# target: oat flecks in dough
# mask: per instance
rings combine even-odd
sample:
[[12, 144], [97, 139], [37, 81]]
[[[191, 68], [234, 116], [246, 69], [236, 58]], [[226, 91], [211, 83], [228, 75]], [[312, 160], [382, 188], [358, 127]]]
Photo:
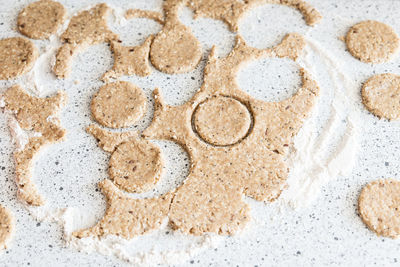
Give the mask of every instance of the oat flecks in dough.
[[8, 246], [13, 237], [15, 225], [15, 221], [14, 217], [10, 211], [6, 208], [0, 205], [0, 250], [6, 249]]
[[94, 117], [98, 122], [104, 126], [112, 128], [128, 127], [134, 125], [145, 113], [147, 109], [147, 99], [142, 89], [131, 83], [124, 81], [117, 81], [119, 82], [110, 83], [102, 86], [94, 96], [91, 103], [91, 110]]
[[151, 68], [149, 62], [149, 58], [150, 46], [152, 41], [154, 37], [151, 36], [146, 39], [144, 43], [138, 46], [124, 46], [118, 42], [111, 42], [111, 48], [114, 54], [114, 64], [111, 70], [105, 73], [102, 78], [104, 81], [108, 81], [112, 78], [115, 79], [123, 75], [137, 75], [142, 77], [147, 76], [151, 74]]
[[[193, 121], [195, 129], [201, 138], [212, 145], [220, 146], [231, 145], [239, 141], [244, 138], [250, 129], [251, 123], [251, 116], [246, 106], [237, 100], [229, 97], [220, 96], [208, 99], [201, 103], [199, 105], [194, 112], [193, 117]], [[210, 118], [214, 118], [211, 121]]]
[[28, 142], [22, 150], [14, 152], [16, 175], [16, 181], [18, 189], [18, 194], [21, 200], [25, 201], [28, 205], [39, 206], [44, 204], [44, 198], [38, 192], [35, 184], [32, 180], [33, 166], [34, 158], [45, 145], [61, 141], [65, 135], [65, 131], [61, 126], [59, 120], [56, 116], [59, 111], [66, 103], [67, 96], [63, 91], [59, 91], [55, 96], [47, 98], [40, 98], [29, 96], [20, 86], [16, 85], [6, 91], [3, 97], [5, 104], [5, 109], [15, 114], [16, 119], [23, 130], [34, 132], [39, 135], [29, 138]]
[[214, 19], [221, 20], [228, 24], [232, 32], [237, 32], [239, 27], [239, 22], [242, 16], [249, 10], [255, 6], [266, 4], [280, 4], [289, 6], [295, 8], [301, 12], [307, 24], [311, 26], [318, 24], [322, 18], [321, 14], [314, 8], [306, 2], [302, 0], [250, 0], [246, 1], [234, 0], [224, 0], [220, 1], [210, 0], [188, 0], [187, 5], [193, 9], [196, 17], [208, 17]]
[[50, 0], [41, 0], [30, 4], [26, 7], [19, 13], [17, 21], [18, 29], [21, 33], [30, 38], [35, 39], [45, 39], [49, 38], [52, 34], [56, 33], [57, 29], [62, 25], [65, 19], [66, 15], [66, 10], [63, 5], [57, 2]]
[[143, 139], [131, 139], [119, 145], [113, 153], [110, 159], [109, 166], [109, 174], [115, 185], [121, 189], [131, 193], [140, 193], [148, 191], [154, 187], [154, 186], [160, 179], [163, 167], [163, 161], [160, 149], [155, 145]]
[[400, 233], [400, 182], [392, 179], [373, 181], [364, 187], [360, 195], [358, 204], [360, 216], [366, 225], [373, 231], [379, 235], [387, 237], [395, 238], [399, 237]]
[[93, 124], [88, 127], [87, 127], [86, 131], [94, 136], [99, 142], [98, 146], [104, 150], [104, 151], [112, 153], [116, 148], [117, 146], [123, 142], [127, 141], [132, 138], [138, 138], [138, 136], [137, 132], [133, 131], [125, 132], [111, 132], [107, 130], [105, 130], [96, 125]]
[[38, 51], [34, 44], [29, 40], [24, 38], [18, 37], [13, 37], [0, 40], [0, 80], [11, 79], [21, 75], [31, 70], [38, 56]]
[[105, 3], [97, 5], [91, 9], [80, 12], [80, 13], [72, 18], [66, 30], [62, 35], [61, 38], [64, 43], [60, 48], [56, 56], [56, 63], [53, 69], [57, 77], [64, 78], [69, 75], [72, 58], [76, 53], [90, 45], [105, 42], [109, 43], [118, 40], [118, 35], [109, 30], [106, 21], [106, 17], [110, 9]]
[[73, 235], [79, 238], [94, 236], [116, 235], [126, 239], [130, 239], [134, 237], [151, 231], [160, 227], [167, 216], [171, 202], [172, 194], [167, 194], [161, 197], [152, 199], [133, 199], [119, 191], [112, 182], [108, 180], [104, 180], [98, 184], [107, 198], [107, 209], [105, 215], [98, 224], [91, 228], [79, 231], [73, 233]]
[[373, 76], [367, 80], [364, 84], [362, 88], [362, 98], [364, 106], [372, 113], [380, 118], [385, 118], [391, 120], [395, 120], [400, 118], [400, 76], [394, 74], [388, 73], [380, 74]]
[[369, 21], [371, 20], [361, 22], [351, 27], [346, 36], [346, 44], [349, 51], [354, 57], [365, 63], [381, 63], [389, 61], [397, 52], [399, 48], [399, 38], [395, 31], [389, 26], [383, 23], [376, 21]]

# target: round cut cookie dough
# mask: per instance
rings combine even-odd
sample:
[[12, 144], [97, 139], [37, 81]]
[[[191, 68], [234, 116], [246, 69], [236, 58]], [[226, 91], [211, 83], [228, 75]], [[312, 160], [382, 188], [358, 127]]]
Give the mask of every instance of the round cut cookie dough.
[[144, 140], [133, 140], [120, 144], [110, 157], [109, 170], [110, 177], [119, 188], [131, 193], [139, 193], [148, 191], [155, 185], [160, 178], [162, 173], [163, 163], [160, 149], [156, 145]]
[[93, 98], [91, 104], [91, 110], [95, 120], [104, 126], [112, 128], [116, 128], [132, 126], [134, 124], [144, 115], [147, 107], [147, 99], [142, 90], [138, 87], [131, 83], [123, 81], [118, 81], [118, 82], [106, 84], [100, 88]]
[[364, 106], [371, 112], [375, 115], [381, 118], [382, 117], [390, 120], [399, 119], [400, 117], [400, 76], [389, 73], [384, 74], [380, 74], [373, 76], [367, 80], [364, 84], [362, 88], [362, 98]]
[[18, 37], [13, 37], [0, 40], [0, 80], [11, 79], [23, 74], [29, 71], [33, 66], [38, 56], [38, 52], [37, 49], [31, 41], [24, 38]]
[[387, 237], [396, 238], [400, 235], [400, 181], [389, 179], [371, 182], [363, 188], [359, 198], [359, 210], [361, 218], [368, 227], [379, 235]]
[[395, 31], [389, 26], [383, 23], [376, 21], [369, 21], [371, 20], [361, 22], [353, 26], [348, 32], [345, 39], [348, 50], [354, 57], [365, 63], [381, 63], [389, 61], [396, 53], [399, 47], [399, 39]]
[[26, 7], [19, 13], [17, 23], [19, 31], [26, 36], [35, 39], [45, 39], [49, 38], [53, 34], [54, 34], [64, 21], [66, 15], [66, 11], [63, 5], [57, 2], [49, 0], [41, 0], [30, 4]]
[[224, 146], [231, 145], [236, 143], [245, 137], [249, 130], [251, 125], [251, 116], [249, 111], [246, 106], [234, 98], [221, 96], [211, 98], [200, 104], [194, 112], [193, 119], [195, 129], [199, 136], [205, 141], [210, 144], [218, 146]]
[[0, 204], [0, 250], [2, 249], [6, 249], [8, 245], [12, 238], [14, 230], [14, 218], [10, 211], [2, 206]]

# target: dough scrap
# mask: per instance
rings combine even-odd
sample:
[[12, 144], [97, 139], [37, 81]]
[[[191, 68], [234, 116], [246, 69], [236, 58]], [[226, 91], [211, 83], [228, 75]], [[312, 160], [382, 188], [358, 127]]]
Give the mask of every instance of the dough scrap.
[[142, 89], [131, 83], [124, 81], [120, 81], [103, 85], [94, 96], [91, 103], [91, 110], [95, 120], [104, 126], [112, 128], [116, 128], [132, 126], [144, 115], [147, 109], [147, 99]]
[[229, 97], [219, 96], [207, 99], [202, 103], [200, 103], [193, 113], [193, 121], [194, 129], [204, 141], [210, 144], [218, 146], [232, 145], [244, 138], [250, 129], [252, 121], [251, 115], [246, 106], [239, 101]]
[[164, 18], [162, 14], [158, 12], [154, 11], [137, 9], [130, 9], [126, 11], [125, 16], [126, 19], [137, 18], [145, 18], [153, 20], [157, 22], [162, 25], [164, 24]]
[[111, 179], [118, 188], [130, 193], [140, 193], [148, 191], [158, 182], [161, 176], [163, 168], [163, 161], [161, 151], [157, 146], [145, 140], [131, 138], [130, 140], [120, 144], [112, 154], [109, 163], [109, 174]]
[[239, 22], [243, 15], [252, 8], [259, 5], [268, 4], [280, 4], [295, 8], [301, 12], [307, 24], [311, 26], [318, 24], [322, 18], [321, 14], [314, 8], [306, 2], [301, 0], [249, 0], [245, 1], [235, 0], [224, 0], [220, 1], [210, 0], [188, 0], [186, 5], [194, 10], [195, 18], [202, 17], [208, 17], [214, 19], [221, 20], [226, 23], [227, 23], [231, 31], [237, 32], [239, 28]]
[[105, 73], [102, 78], [103, 81], [108, 81], [112, 78], [114, 79], [118, 78], [123, 75], [137, 75], [142, 77], [147, 76], [151, 74], [151, 68], [149, 62], [149, 58], [150, 46], [154, 36], [149, 36], [142, 45], [136, 46], [123, 46], [118, 42], [111, 42], [111, 48], [114, 54], [114, 64], [111, 70]]
[[[303, 85], [292, 97], [280, 102], [268, 102], [257, 100], [240, 90], [235, 78], [240, 67], [246, 62], [260, 58], [276, 57], [297, 59], [306, 44], [299, 34], [290, 34], [283, 39], [281, 44], [276, 47], [262, 50], [247, 46], [241, 37], [238, 37], [234, 49], [227, 57], [219, 59], [215, 55], [215, 46], [212, 50], [205, 68], [203, 85], [190, 101], [180, 106], [172, 106], [166, 105], [158, 89], [154, 90], [155, 110], [152, 123], [143, 133], [144, 137], [151, 139], [171, 140], [183, 146], [189, 154], [191, 161], [191, 168], [188, 176], [183, 184], [173, 191], [159, 198], [143, 199], [123, 198], [125, 204], [109, 202], [106, 215], [96, 226], [77, 233], [78, 237], [101, 236], [111, 233], [130, 238], [138, 234], [143, 234], [143, 224], [151, 225], [151, 229], [157, 229], [160, 225], [152, 222], [168, 219], [171, 228], [195, 235], [201, 235], [207, 232], [212, 232], [224, 235], [231, 235], [244, 227], [250, 218], [249, 207], [243, 200], [244, 195], [259, 201], [274, 201], [286, 186], [288, 168], [284, 160], [289, 151], [293, 138], [302, 126], [304, 120], [310, 113], [319, 94], [319, 88], [305, 70], [301, 70]], [[192, 120], [193, 114], [197, 106], [206, 100], [214, 98], [229, 97], [245, 103], [254, 121], [250, 133], [238, 143], [224, 146], [213, 146], [200, 139], [193, 129]], [[141, 206], [134, 218], [126, 217], [121, 210], [130, 205], [136, 209], [138, 202]], [[153, 215], [156, 200], [163, 211]], [[108, 188], [116, 188], [110, 181], [106, 180], [101, 185], [107, 184]], [[106, 192], [107, 197], [114, 194], [121, 195], [113, 190]], [[213, 117], [209, 117], [210, 125], [214, 124]], [[106, 139], [107, 135], [98, 134]], [[129, 228], [125, 221], [129, 220]]]
[[11, 79], [26, 73], [31, 70], [38, 56], [38, 51], [34, 44], [29, 40], [24, 38], [18, 37], [13, 37], [0, 40], [0, 80]]
[[34, 182], [32, 181], [33, 171], [33, 164], [35, 157], [44, 146], [54, 143], [62, 141], [65, 135], [65, 130], [61, 127], [59, 119], [56, 117], [61, 108], [66, 104], [67, 97], [64, 91], [60, 91], [54, 96], [46, 98], [39, 98], [28, 95], [19, 85], [11, 86], [4, 94], [3, 97], [5, 104], [5, 109], [15, 114], [16, 119], [23, 130], [40, 133], [40, 136], [30, 137], [28, 142], [22, 150], [14, 152], [16, 179], [18, 190], [18, 197], [29, 205], [40, 206], [44, 204], [44, 199], [39, 193]]
[[358, 206], [361, 218], [368, 227], [370, 229], [379, 235], [386, 237], [397, 238], [400, 234], [400, 182], [392, 179], [383, 179], [371, 182], [363, 188], [359, 198]]
[[66, 14], [66, 10], [63, 5], [57, 2], [50, 0], [39, 0], [41, 1], [34, 2], [30, 4], [26, 7], [19, 13], [17, 21], [18, 29], [21, 33], [30, 38], [35, 39], [48, 39], [52, 34], [56, 33], [57, 29], [62, 25], [65, 20]]
[[0, 250], [6, 249], [8, 246], [14, 235], [15, 221], [13, 214], [6, 208], [0, 205]]
[[381, 63], [389, 61], [398, 52], [399, 46], [399, 38], [395, 31], [389, 26], [381, 22], [368, 20], [359, 23], [350, 28], [346, 36], [346, 44], [349, 51], [354, 57], [365, 63]]
[[380, 118], [385, 118], [391, 120], [395, 120], [400, 118], [400, 76], [390, 73], [386, 73], [382, 74], [375, 75], [368, 79], [364, 84], [362, 88], [362, 100], [365, 107], [372, 113]]
[[61, 38], [64, 43], [57, 52], [55, 65], [53, 70], [57, 77], [61, 78], [65, 78], [69, 75], [71, 62], [74, 55], [89, 46], [92, 45], [105, 42], [118, 41], [118, 35], [109, 30], [106, 22], [106, 18], [110, 10], [110, 9], [106, 4], [102, 3], [97, 5], [89, 10], [82, 11], [72, 18], [65, 32], [61, 36]]

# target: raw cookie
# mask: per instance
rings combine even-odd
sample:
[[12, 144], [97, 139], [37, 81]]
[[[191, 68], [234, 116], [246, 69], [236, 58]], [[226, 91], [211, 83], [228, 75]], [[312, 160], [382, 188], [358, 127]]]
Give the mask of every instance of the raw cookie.
[[177, 0], [168, 0], [164, 2], [165, 24], [163, 28], [156, 36], [151, 46], [150, 57], [152, 64], [159, 70], [165, 73], [172, 74], [183, 73], [191, 71], [197, 66], [200, 61], [202, 53], [200, 44], [189, 28], [184, 25], [179, 21], [178, 14], [179, 9], [183, 5], [183, 1]]
[[28, 95], [19, 85], [15, 85], [7, 90], [3, 95], [3, 99], [5, 103], [5, 109], [15, 114], [16, 119], [23, 130], [36, 133], [36, 135], [29, 138], [28, 142], [22, 150], [14, 152], [16, 179], [18, 190], [18, 197], [29, 205], [39, 206], [44, 204], [44, 199], [38, 192], [35, 184], [32, 180], [33, 166], [34, 158], [45, 145], [62, 141], [65, 135], [65, 130], [61, 127], [60, 122], [56, 115], [66, 103], [67, 96], [63, 91], [59, 91], [55, 96], [46, 98], [39, 98]]
[[115, 235], [126, 239], [130, 239], [138, 235], [141, 235], [155, 229], [159, 228], [167, 215], [171, 201], [172, 193], [158, 198], [150, 199], [133, 199], [119, 191], [109, 180], [104, 180], [98, 184], [107, 199], [107, 209], [105, 215], [97, 225], [88, 229], [74, 232], [73, 235], [78, 238], [97, 236]]
[[204, 101], [203, 103], [199, 104], [193, 115], [193, 122], [196, 131], [203, 140], [213, 145], [220, 146], [231, 145], [238, 142], [245, 137], [249, 130], [252, 122], [251, 116], [246, 106], [237, 100], [229, 97], [221, 96], [217, 97], [213, 97]]
[[373, 76], [367, 80], [364, 84], [362, 88], [362, 98], [364, 106], [371, 112], [375, 115], [381, 118], [385, 118], [390, 120], [399, 119], [400, 117], [400, 76], [394, 74], [388, 73], [380, 74]]
[[361, 22], [351, 27], [346, 36], [346, 44], [349, 51], [354, 57], [365, 63], [381, 63], [389, 61], [397, 52], [399, 47], [399, 39], [395, 31], [389, 26], [381, 22], [368, 20]]
[[[143, 133], [145, 138], [171, 140], [183, 146], [189, 154], [191, 161], [191, 168], [188, 176], [183, 184], [173, 191], [162, 197], [149, 199], [126, 199], [114, 190], [104, 193], [108, 196], [117, 194], [116, 199], [122, 199], [136, 209], [140, 202], [136, 217], [127, 216], [119, 209], [125, 209], [129, 205], [124, 203], [110, 204], [105, 217], [95, 227], [76, 234], [78, 236], [101, 236], [111, 233], [130, 238], [143, 232], [142, 227], [151, 221], [151, 229], [157, 229], [161, 224], [154, 224], [154, 219], [158, 222], [168, 218], [169, 222], [173, 229], [196, 235], [212, 232], [224, 235], [231, 235], [244, 227], [250, 218], [249, 206], [243, 200], [245, 195], [260, 201], [274, 201], [286, 186], [286, 179], [288, 175], [288, 168], [284, 160], [288, 154], [293, 138], [302, 126], [304, 120], [311, 112], [319, 92], [316, 82], [312, 80], [306, 71], [302, 69], [301, 73], [303, 85], [294, 96], [280, 102], [268, 102], [257, 100], [240, 90], [235, 78], [238, 71], [243, 64], [251, 60], [272, 57], [286, 57], [296, 60], [304, 48], [305, 42], [299, 34], [290, 34], [284, 38], [281, 44], [276, 47], [262, 50], [249, 47], [239, 36], [233, 50], [227, 57], [219, 59], [215, 55], [215, 47], [211, 52], [204, 73], [204, 83], [190, 101], [180, 106], [170, 106], [165, 104], [158, 89], [154, 90], [155, 109], [153, 121]], [[251, 131], [241, 141], [231, 145], [221, 146], [214, 146], [206, 143], [194, 132], [192, 124], [194, 110], [206, 99], [228, 97], [246, 104], [254, 122]], [[153, 214], [155, 207], [163, 209], [161, 213]], [[104, 181], [110, 189], [115, 187], [108, 181]], [[106, 139], [108, 135], [98, 134]], [[129, 219], [129, 230], [126, 225]]]
[[148, 191], [157, 183], [161, 176], [163, 167], [163, 161], [160, 149], [155, 145], [145, 140], [135, 139], [131, 138], [130, 140], [119, 145], [113, 153], [110, 159], [109, 166], [109, 174], [115, 185], [121, 189], [131, 193], [140, 193]]
[[368, 227], [379, 235], [387, 237], [396, 238], [400, 235], [400, 182], [392, 179], [373, 181], [364, 187], [360, 195], [358, 205], [361, 218]]
[[164, 23], [164, 19], [162, 14], [158, 12], [154, 11], [146, 10], [134, 9], [130, 9], [126, 11], [125, 16], [126, 19], [137, 18], [145, 18], [153, 20], [163, 25]]
[[14, 232], [15, 222], [14, 217], [10, 211], [4, 207], [0, 205], [0, 250], [6, 249], [13, 236]]
[[91, 110], [94, 117], [98, 122], [104, 126], [112, 128], [116, 128], [132, 126], [134, 124], [143, 116], [147, 108], [147, 99], [142, 89], [128, 82], [123, 81], [119, 81], [114, 83], [110, 83], [102, 86], [94, 96], [91, 103]]
[[109, 81], [111, 77], [115, 79], [123, 75], [137, 75], [142, 77], [147, 76], [151, 74], [151, 68], [149, 62], [149, 58], [150, 46], [152, 41], [154, 37], [152, 35], [146, 39], [144, 43], [139, 46], [123, 46], [118, 42], [111, 42], [111, 48], [114, 54], [114, 64], [111, 70], [107, 71], [102, 78], [105, 81]]
[[18, 29], [21, 33], [33, 39], [45, 39], [49, 38], [52, 34], [56, 33], [57, 29], [62, 25], [65, 19], [66, 15], [66, 10], [63, 5], [57, 2], [50, 0], [39, 0], [41, 1], [34, 2], [30, 4], [26, 7], [19, 13], [17, 21]]
[[31, 41], [27, 39], [19, 37], [13, 37], [0, 40], [0, 80], [9, 79], [14, 78], [27, 72], [32, 68], [38, 56], [38, 52], [37, 49]]
[[82, 11], [72, 18], [65, 32], [61, 36], [61, 38], [64, 43], [57, 52], [55, 65], [53, 69], [57, 77], [64, 78], [68, 76], [70, 72], [70, 67], [73, 56], [78, 52], [84, 49], [88, 46], [104, 42], [111, 43], [109, 42], [118, 40], [118, 35], [109, 30], [106, 22], [106, 18], [110, 9], [106, 4], [102, 3], [97, 5], [89, 10]]

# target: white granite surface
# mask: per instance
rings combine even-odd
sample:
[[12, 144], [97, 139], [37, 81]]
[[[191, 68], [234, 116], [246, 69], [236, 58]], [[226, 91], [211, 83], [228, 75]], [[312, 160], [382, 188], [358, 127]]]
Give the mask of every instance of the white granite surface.
[[[359, 153], [351, 175], [341, 176], [322, 187], [322, 192], [310, 206], [297, 210], [278, 211], [277, 206], [248, 200], [252, 208], [253, 221], [244, 232], [237, 236], [226, 238], [218, 248], [207, 250], [182, 263], [183, 266], [390, 266], [400, 263], [400, 241], [378, 237], [366, 228], [357, 214], [357, 197], [363, 185], [370, 181], [384, 177], [399, 179], [400, 123], [379, 120], [362, 107], [359, 94], [362, 83], [373, 74], [387, 72], [400, 73], [400, 56], [389, 63], [374, 65], [365, 64], [355, 59], [346, 51], [344, 43], [337, 38], [345, 34], [348, 28], [361, 20], [372, 19], [388, 23], [400, 34], [400, 21], [398, 17], [400, 1], [355, 1], [309, 0], [321, 12], [324, 18], [320, 24], [313, 28], [307, 26], [297, 10], [282, 6], [267, 5], [254, 9], [241, 21], [240, 32], [248, 43], [260, 48], [275, 45], [287, 32], [298, 32], [305, 35], [312, 44], [318, 44], [333, 58], [339, 69], [333, 69], [320, 54], [310, 51], [310, 63], [315, 78], [321, 87], [320, 120], [326, 118], [326, 107], [333, 97], [332, 71], [340, 78], [344, 72], [354, 86], [345, 86], [344, 93], [355, 100], [354, 108], [359, 114], [360, 128]], [[95, 45], [74, 59], [72, 76], [65, 80], [56, 80], [45, 66], [42, 70], [44, 79], [41, 84], [45, 96], [61, 88], [69, 94], [69, 102], [61, 116], [63, 126], [68, 130], [67, 141], [49, 147], [36, 163], [35, 178], [39, 188], [53, 206], [60, 207], [74, 206], [86, 213], [87, 219], [80, 227], [92, 225], [104, 214], [105, 201], [95, 184], [107, 177], [108, 155], [99, 149], [94, 139], [85, 132], [84, 128], [92, 122], [89, 107], [91, 97], [103, 83], [98, 78], [112, 66], [112, 55], [106, 45]], [[16, 217], [16, 234], [11, 246], [0, 255], [0, 266], [123, 266], [127, 264], [115, 258], [94, 253], [88, 255], [65, 247], [62, 238], [62, 231], [57, 224], [36, 222], [17, 199], [12, 156], [13, 146], [10, 139], [5, 116], [0, 115], [0, 203], [13, 211]], [[243, 90], [259, 98], [269, 101], [281, 100], [294, 93], [299, 84], [297, 64], [284, 60], [261, 60], [248, 65], [238, 76], [238, 81]], [[141, 86], [152, 104], [151, 93], [155, 87], [160, 87], [168, 104], [180, 104], [188, 100], [201, 85], [204, 61], [191, 73], [176, 75], [167, 75], [154, 70], [151, 76], [143, 78], [134, 76], [122, 78]], [[181, 20], [191, 28], [203, 45], [205, 57], [212, 45], [218, 45], [218, 55], [224, 56], [230, 51], [235, 37], [222, 22], [208, 19], [193, 20], [190, 9], [182, 9]], [[166, 174], [157, 189], [149, 194], [157, 195], [179, 184], [187, 174], [189, 161], [185, 152], [174, 143], [157, 141], [161, 146], [167, 162]], [[121, 28], [110, 15], [109, 21], [110, 27], [120, 34], [125, 45], [138, 45], [150, 34], [160, 30], [160, 26], [148, 20], [134, 19]], [[0, 39], [20, 34], [15, 30], [18, 11], [32, 0], [0, 0]], [[111, 0], [106, 2], [119, 8], [139, 8], [161, 10], [161, 1], [145, 0]], [[67, 7], [70, 16], [81, 9], [102, 1], [86, 0], [59, 0]], [[145, 118], [135, 128], [141, 131], [147, 126], [152, 116], [151, 108]], [[12, 84], [25, 80], [20, 79], [16, 81], [0, 81], [0, 93]], [[46, 48], [47, 41], [34, 41], [38, 47]]]

